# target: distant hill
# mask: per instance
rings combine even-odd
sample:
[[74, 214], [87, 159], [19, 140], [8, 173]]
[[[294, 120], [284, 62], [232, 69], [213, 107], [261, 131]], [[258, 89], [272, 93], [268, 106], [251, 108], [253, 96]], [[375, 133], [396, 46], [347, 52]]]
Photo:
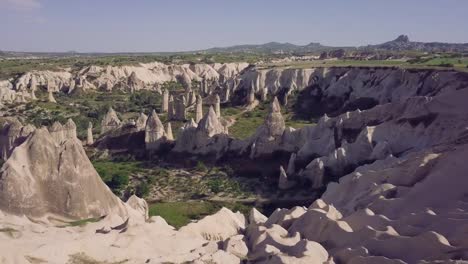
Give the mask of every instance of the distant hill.
[[62, 52], [26, 52], [0, 51], [0, 57], [26, 57], [30, 56], [37, 57], [59, 57], [82, 56], [90, 57], [113, 56], [162, 56], [199, 53], [213, 54], [216, 53], [242, 53], [265, 54], [285, 54], [292, 55], [315, 54], [338, 54], [361, 53], [377, 53], [381, 51], [397, 52], [406, 51], [431, 52], [449, 52], [468, 53], [468, 43], [454, 43], [432, 42], [412, 42], [407, 35], [400, 35], [394, 40], [386, 42], [381, 44], [356, 47], [339, 47], [327, 46], [314, 42], [304, 45], [297, 45], [290, 43], [271, 42], [263, 44], [257, 44], [237, 45], [225, 47], [216, 47], [203, 50], [179, 52], [141, 52], [103, 53], [99, 52], [89, 53], [82, 53], [74, 51]]
[[315, 43], [313, 42], [306, 45], [297, 45], [289, 43], [270, 42], [263, 44], [237, 45], [228, 47], [217, 47], [204, 50], [201, 52], [212, 53], [257, 53], [272, 54], [276, 54], [287, 53], [285, 54], [294, 53], [313, 53], [320, 52], [337, 48], [335, 47], [324, 46], [319, 43]]
[[284, 43], [272, 42], [264, 44], [252, 45], [238, 45], [227, 47], [219, 47], [203, 50], [203, 52], [210, 53], [255, 53], [278, 54], [282, 53], [286, 54], [297, 53], [312, 53], [327, 52], [335, 50], [344, 50], [348, 51], [357, 50], [375, 51], [379, 50], [394, 51], [411, 51], [434, 52], [468, 52], [468, 43], [459, 44], [455, 43], [429, 42], [412, 42], [407, 35], [400, 35], [394, 40], [380, 44], [357, 47], [339, 47], [325, 46], [318, 43], [312, 43], [302, 46], [289, 43]]
[[433, 52], [468, 52], [468, 43], [454, 43], [432, 42], [415, 42], [411, 41], [407, 35], [400, 35], [394, 40], [386, 42], [381, 44], [375, 45], [370, 45], [365, 48], [382, 50], [397, 51], [403, 51], [410, 50], [414, 51]]

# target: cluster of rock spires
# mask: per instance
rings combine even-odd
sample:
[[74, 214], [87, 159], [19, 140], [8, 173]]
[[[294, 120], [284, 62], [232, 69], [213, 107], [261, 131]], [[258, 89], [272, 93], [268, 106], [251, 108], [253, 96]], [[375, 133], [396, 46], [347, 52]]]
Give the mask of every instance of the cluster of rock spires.
[[[5, 103], [9, 103], [18, 102], [23, 103], [27, 101], [36, 99], [35, 92], [39, 89], [45, 89], [48, 93], [48, 101], [55, 102], [53, 93], [57, 92], [72, 93], [79, 90], [83, 91], [100, 89], [104, 91], [121, 90], [132, 92], [144, 89], [161, 92], [161, 85], [166, 82], [175, 81], [182, 83], [187, 91], [190, 91], [193, 80], [200, 82], [203, 95], [211, 94], [215, 89], [219, 82], [223, 82], [239, 74], [243, 70], [248, 67], [248, 63], [202, 64], [167, 65], [162, 63], [154, 62], [155, 63], [141, 64], [137, 66], [118, 66], [114, 67], [110, 66], [104, 68], [99, 66], [91, 66], [83, 68], [76, 73], [67, 70], [61, 71], [33, 71], [25, 73], [16, 79], [4, 80], [0, 80], [0, 102]], [[166, 105], [163, 109], [165, 111], [170, 106]], [[191, 98], [186, 98], [191, 102]]]

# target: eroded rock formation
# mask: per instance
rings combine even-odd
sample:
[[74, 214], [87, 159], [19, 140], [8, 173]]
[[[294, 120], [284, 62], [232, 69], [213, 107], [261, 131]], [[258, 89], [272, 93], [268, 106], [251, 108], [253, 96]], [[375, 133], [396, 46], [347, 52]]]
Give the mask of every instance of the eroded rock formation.
[[88, 145], [92, 145], [94, 143], [93, 132], [93, 126], [92, 122], [89, 122], [88, 125], [87, 131], [87, 135], [86, 144]]
[[112, 213], [124, 216], [126, 211], [124, 206], [102, 181], [84, 152], [80, 142], [76, 137], [76, 127], [71, 119], [63, 126], [55, 125], [50, 132], [45, 128], [35, 129], [22, 144], [15, 147], [10, 156], [2, 167], [0, 183], [0, 210], [12, 214], [39, 217], [49, 214], [75, 219], [84, 219], [92, 217], [100, 217]]
[[203, 101], [201, 96], [199, 95], [198, 94], [196, 101], [195, 117], [195, 121], [198, 123], [203, 117]]
[[101, 122], [101, 134], [103, 134], [114, 129], [118, 128], [121, 124], [121, 122], [117, 115], [117, 114], [113, 108], [111, 106]]
[[155, 110], [153, 110], [148, 119], [146, 124], [145, 131], [145, 143], [146, 149], [157, 149], [159, 146], [165, 134], [164, 127], [158, 116], [158, 115]]

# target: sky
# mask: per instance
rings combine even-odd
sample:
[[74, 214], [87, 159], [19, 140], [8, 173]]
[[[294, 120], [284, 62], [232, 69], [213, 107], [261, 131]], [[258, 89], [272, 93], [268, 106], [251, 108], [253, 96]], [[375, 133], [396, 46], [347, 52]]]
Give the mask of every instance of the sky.
[[195, 50], [241, 44], [259, 44], [272, 41], [293, 43], [302, 45], [312, 42], [319, 42], [325, 45], [338, 46], [356, 46], [380, 43], [394, 39], [401, 34], [406, 34], [414, 41], [431, 41], [468, 43], [468, 0], [312, 0], [156, 0], [0, 0], [0, 50], [17, 51], [59, 52], [67, 51], [88, 52], [147, 52]]

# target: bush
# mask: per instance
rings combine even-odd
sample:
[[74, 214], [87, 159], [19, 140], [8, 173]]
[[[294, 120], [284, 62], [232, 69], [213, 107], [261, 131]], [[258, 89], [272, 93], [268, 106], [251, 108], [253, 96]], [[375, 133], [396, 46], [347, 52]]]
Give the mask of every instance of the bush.
[[195, 168], [196, 170], [201, 172], [205, 172], [207, 171], [207, 167], [206, 166], [202, 161], [198, 161], [196, 166]]
[[129, 181], [129, 176], [122, 173], [114, 173], [111, 180], [108, 184], [111, 189], [116, 190], [121, 190], [126, 186], [128, 185]]
[[209, 185], [208, 186], [212, 192], [217, 194], [218, 193], [222, 191], [223, 191], [223, 181], [221, 179], [217, 178], [214, 178], [210, 180], [207, 185]]
[[142, 198], [146, 197], [149, 193], [150, 192], [150, 188], [148, 183], [144, 181], [142, 181], [136, 188], [135, 194], [139, 197]]
[[450, 63], [442, 63], [437, 66], [441, 67], [454, 67], [454, 65]]

